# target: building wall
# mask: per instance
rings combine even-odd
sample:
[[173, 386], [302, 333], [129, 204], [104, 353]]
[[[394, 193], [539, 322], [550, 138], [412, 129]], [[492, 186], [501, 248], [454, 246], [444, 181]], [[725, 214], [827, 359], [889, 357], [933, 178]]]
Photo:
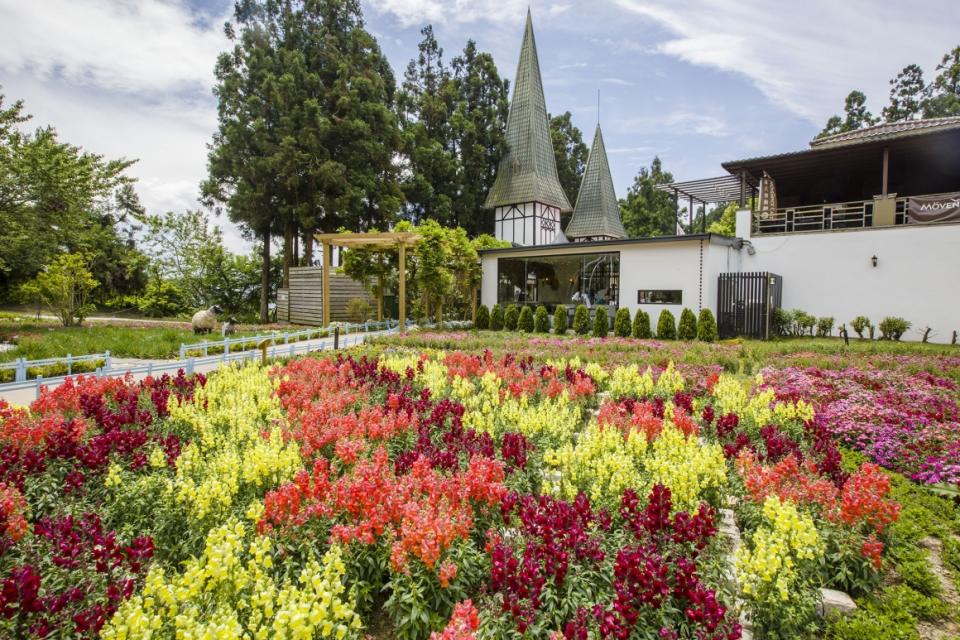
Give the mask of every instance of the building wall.
[[[904, 339], [919, 340], [926, 326], [934, 330], [931, 342], [950, 342], [952, 331], [960, 329], [960, 224], [947, 224], [749, 237], [748, 210], [738, 213], [738, 228], [751, 242], [756, 251], [754, 256], [742, 250], [740, 271], [769, 271], [783, 276], [783, 306], [789, 309], [798, 308], [818, 316], [833, 316], [837, 324], [848, 323], [857, 315], [867, 315], [875, 325], [885, 316], [901, 316], [910, 321], [913, 326]], [[871, 258], [875, 255], [879, 261], [873, 268]]]
[[494, 212], [494, 234], [497, 239], [526, 246], [535, 245], [546, 245], [552, 243], [560, 227], [560, 209], [537, 202], [529, 202], [510, 206], [501, 206], [496, 208]]
[[[629, 308], [632, 314], [640, 307], [649, 313], [654, 326], [662, 309], [669, 309], [677, 319], [685, 306], [697, 313], [704, 306], [716, 311], [716, 272], [709, 278], [707, 269], [714, 265], [726, 264], [728, 252], [737, 252], [722, 245], [703, 240], [678, 240], [670, 242], [613, 244], [595, 248], [589, 245], [574, 244], [545, 248], [541, 251], [507, 251], [482, 255], [483, 276], [481, 287], [481, 303], [489, 307], [497, 303], [498, 258], [511, 257], [533, 257], [537, 255], [554, 255], [617, 251], [620, 255], [620, 305]], [[666, 289], [683, 291], [681, 305], [637, 304], [637, 292], [642, 289], [649, 290]], [[701, 273], [701, 247], [703, 269]]]

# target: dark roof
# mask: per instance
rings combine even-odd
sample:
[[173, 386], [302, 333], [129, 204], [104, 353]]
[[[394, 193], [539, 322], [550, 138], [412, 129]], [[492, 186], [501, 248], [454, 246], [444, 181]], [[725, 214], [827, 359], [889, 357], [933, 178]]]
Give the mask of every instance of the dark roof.
[[903, 137], [947, 129], [960, 128], [960, 116], [936, 118], [921, 120], [909, 120], [882, 124], [866, 128], [831, 135], [820, 138], [816, 138], [809, 143], [812, 148], [834, 147], [849, 144]]
[[485, 203], [485, 209], [528, 202], [538, 202], [559, 208], [564, 212], [571, 212], [571, 206], [559, 182], [546, 107], [531, 16], [528, 8], [526, 24], [513, 90], [505, 137], [507, 149], [500, 161], [495, 180]]
[[738, 242], [737, 238], [711, 233], [703, 234], [678, 235], [670, 236], [655, 236], [635, 238], [626, 238], [610, 240], [577, 242], [564, 245], [533, 245], [479, 250], [479, 254], [490, 254], [522, 251], [527, 252], [532, 251], [547, 252], [551, 250], [572, 248], [586, 251], [593, 248], [601, 248], [620, 245], [647, 244], [681, 242], [703, 241], [728, 246], [732, 246]]
[[684, 198], [688, 198], [692, 196], [695, 201], [703, 203], [722, 203], [736, 201], [740, 198], [741, 181], [739, 176], [733, 175], [726, 175], [718, 177], [656, 185], [657, 189]]
[[582, 180], [573, 214], [565, 232], [567, 237], [572, 239], [590, 237], [626, 238], [627, 234], [622, 222], [601, 130], [598, 124]]

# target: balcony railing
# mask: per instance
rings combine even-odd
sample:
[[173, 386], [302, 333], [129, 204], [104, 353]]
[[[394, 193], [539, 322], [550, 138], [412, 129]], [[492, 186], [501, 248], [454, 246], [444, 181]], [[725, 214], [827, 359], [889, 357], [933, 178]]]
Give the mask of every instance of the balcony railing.
[[[824, 231], [846, 229], [868, 228], [873, 226], [875, 200], [869, 200], [779, 208], [771, 212], [755, 212], [753, 219], [753, 234], [770, 234]], [[895, 199], [895, 210], [894, 225], [906, 224], [907, 219], [906, 214], [908, 197]]]

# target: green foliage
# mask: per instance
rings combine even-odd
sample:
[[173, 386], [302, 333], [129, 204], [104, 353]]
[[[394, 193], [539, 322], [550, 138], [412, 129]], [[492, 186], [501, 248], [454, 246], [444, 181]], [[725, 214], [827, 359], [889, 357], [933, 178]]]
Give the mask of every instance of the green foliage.
[[[583, 140], [582, 132], [572, 122], [572, 114], [568, 111], [556, 116], [548, 116], [549, 120], [551, 137], [559, 181], [570, 203], [576, 202], [583, 174], [589, 154], [589, 149]], [[561, 222], [561, 227], [565, 229], [573, 212], [562, 213]]]
[[45, 305], [57, 316], [63, 326], [67, 327], [82, 323], [85, 318], [94, 308], [90, 301], [91, 292], [100, 285], [87, 268], [90, 259], [85, 255], [65, 253], [61, 255], [34, 278], [22, 285], [21, 292], [25, 299], [41, 301]]
[[873, 327], [869, 318], [861, 315], [854, 318], [851, 322], [851, 326], [857, 334], [860, 339], [864, 339], [864, 332], [868, 329]]
[[708, 308], [703, 308], [700, 312], [697, 324], [697, 339], [704, 342], [713, 342], [717, 340], [718, 336], [718, 330], [716, 321], [712, 311]]
[[475, 328], [479, 330], [485, 330], [490, 328], [490, 320], [491, 322], [490, 311], [486, 305], [481, 304], [478, 308], [475, 323]]
[[140, 312], [149, 317], [174, 317], [186, 310], [183, 293], [173, 282], [161, 280], [151, 280], [147, 285], [144, 295], [139, 298], [137, 305]]
[[736, 232], [736, 213], [739, 208], [738, 202], [732, 202], [724, 207], [716, 221], [710, 224], [706, 230], [710, 233], [719, 234], [729, 236], [735, 236]]
[[675, 318], [671, 311], [665, 309], [660, 312], [657, 324], [657, 331], [656, 338], [663, 340], [673, 340], [677, 338], [677, 333], [676, 329]]
[[625, 198], [620, 201], [620, 210], [624, 225], [629, 237], [656, 236], [676, 235], [677, 214], [672, 197], [668, 192], [657, 189], [657, 185], [673, 182], [672, 174], [663, 170], [660, 158], [655, 156], [650, 168], [641, 168]]
[[553, 329], [555, 334], [560, 335], [566, 335], [568, 320], [566, 307], [563, 305], [557, 305], [554, 314]]
[[535, 327], [533, 309], [528, 305], [524, 305], [520, 311], [517, 323], [517, 330], [526, 333], [532, 333]]
[[506, 308], [504, 315], [504, 328], [508, 331], [516, 331], [518, 327], [519, 315], [520, 312], [518, 306], [514, 304], [510, 304]]
[[538, 333], [550, 333], [550, 318], [547, 309], [544, 305], [539, 305], [534, 315], [534, 330]]
[[629, 309], [625, 307], [619, 307], [615, 315], [614, 322], [614, 335], [618, 337], [630, 337], [631, 333], [631, 321]]
[[817, 322], [816, 317], [799, 309], [788, 310], [779, 308], [775, 310], [773, 324], [774, 331], [777, 335], [798, 337], [803, 336], [812, 336]]
[[361, 298], [352, 298], [347, 302], [346, 309], [346, 313], [351, 322], [360, 323], [371, 319], [373, 310], [368, 300]]
[[650, 339], [652, 336], [649, 314], [642, 309], [638, 309], [634, 317], [632, 328], [632, 337], [640, 339]]
[[910, 329], [911, 323], [905, 319], [900, 317], [891, 317], [887, 316], [877, 325], [881, 333], [881, 339], [899, 341], [905, 332]]
[[606, 305], [598, 305], [594, 311], [593, 337], [606, 338], [609, 332], [609, 319], [607, 307]]
[[827, 637], [831, 640], [919, 640], [919, 635], [916, 630], [916, 619], [906, 610], [887, 607], [880, 603], [868, 601], [862, 601], [857, 611], [848, 616], [838, 616], [831, 620], [827, 632]]
[[491, 310], [490, 323], [490, 329], [494, 331], [499, 331], [504, 329], [504, 315], [503, 310], [500, 304], [494, 304]]
[[817, 337], [831, 337], [835, 322], [834, 317], [822, 317], [817, 319], [816, 328], [816, 333]]
[[444, 300], [452, 294], [455, 282], [454, 276], [450, 268], [453, 256], [451, 245], [448, 241], [447, 231], [434, 220], [427, 220], [416, 229], [422, 238], [415, 248], [416, 267], [413, 278], [425, 303], [435, 309], [437, 322], [441, 322]]
[[681, 340], [689, 341], [697, 338], [697, 319], [693, 312], [688, 308], [684, 308], [681, 313], [677, 329], [677, 337]]
[[572, 328], [577, 335], [587, 335], [590, 331], [590, 313], [588, 308], [584, 305], [580, 304], [575, 309]]
[[834, 115], [829, 118], [823, 130], [818, 134], [818, 138], [851, 131], [877, 124], [878, 120], [866, 109], [866, 96], [858, 90], [852, 90], [845, 99], [844, 112], [844, 118]]

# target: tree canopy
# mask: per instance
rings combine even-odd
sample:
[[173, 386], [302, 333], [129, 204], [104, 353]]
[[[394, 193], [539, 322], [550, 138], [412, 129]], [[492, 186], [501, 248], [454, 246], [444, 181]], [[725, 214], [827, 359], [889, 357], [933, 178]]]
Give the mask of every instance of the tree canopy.
[[670, 194], [656, 188], [657, 185], [673, 182], [672, 174], [663, 170], [662, 163], [659, 157], [655, 157], [652, 162], [650, 168], [642, 167], [624, 198], [620, 200], [621, 216], [629, 237], [675, 235], [677, 228], [677, 217], [676, 206]]

